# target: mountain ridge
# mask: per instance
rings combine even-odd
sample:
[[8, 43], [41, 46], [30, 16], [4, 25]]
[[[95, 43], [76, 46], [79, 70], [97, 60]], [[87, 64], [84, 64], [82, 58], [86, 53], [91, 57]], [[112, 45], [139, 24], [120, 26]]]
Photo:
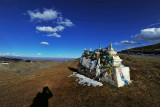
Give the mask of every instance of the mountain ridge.
[[140, 47], [130, 48], [132, 49], [127, 49], [119, 51], [119, 53], [133, 53], [138, 54], [136, 53], [149, 54], [156, 54], [154, 55], [160, 54], [160, 43], [156, 43], [158, 44], [149, 45]]

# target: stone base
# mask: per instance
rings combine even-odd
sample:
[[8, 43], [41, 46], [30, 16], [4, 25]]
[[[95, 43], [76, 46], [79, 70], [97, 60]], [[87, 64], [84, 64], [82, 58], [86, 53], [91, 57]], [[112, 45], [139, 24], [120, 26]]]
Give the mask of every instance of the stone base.
[[117, 87], [122, 87], [126, 84], [125, 83], [121, 76], [123, 73], [123, 75], [128, 82], [130, 82], [130, 74], [129, 67], [117, 67], [112, 69], [113, 71], [111, 74], [105, 75], [101, 78], [99, 79], [102, 81], [108, 82], [109, 83]]
[[[108, 74], [108, 72], [101, 71], [100, 73], [100, 69], [98, 69], [90, 70], [85, 67], [81, 64], [79, 62], [78, 67], [78, 72], [91, 78], [95, 78], [96, 80], [96, 78], [102, 81], [108, 82], [109, 83], [117, 87], [123, 87], [125, 84], [124, 80], [122, 78], [122, 74], [125, 78], [125, 81], [126, 79], [129, 83], [130, 81], [130, 72], [129, 67], [119, 66], [121, 67], [113, 67], [112, 69], [112, 73]], [[98, 74], [98, 76], [96, 75]], [[97, 72], [98, 70], [98, 73]]]

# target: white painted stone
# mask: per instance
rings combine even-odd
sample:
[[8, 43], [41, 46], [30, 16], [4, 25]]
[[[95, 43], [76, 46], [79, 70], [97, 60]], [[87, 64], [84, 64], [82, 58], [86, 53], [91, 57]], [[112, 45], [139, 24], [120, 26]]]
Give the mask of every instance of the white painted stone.
[[[125, 85], [125, 82], [122, 80], [119, 69], [117, 68], [115, 68], [117, 81], [117, 87], [121, 87]], [[130, 82], [130, 76], [129, 67], [120, 67], [123, 75], [128, 82]]]
[[[119, 67], [115, 67], [114, 69], [113, 67], [113, 72], [107, 76], [105, 76], [99, 79], [102, 81], [108, 82], [109, 83], [117, 87], [123, 87], [125, 84], [126, 83], [122, 80], [119, 69], [117, 68]], [[123, 67], [122, 65], [121, 70], [123, 75], [128, 82], [130, 82], [130, 76], [129, 67]], [[112, 79], [113, 77], [114, 79], [115, 80]], [[98, 69], [97, 71], [99, 71]]]

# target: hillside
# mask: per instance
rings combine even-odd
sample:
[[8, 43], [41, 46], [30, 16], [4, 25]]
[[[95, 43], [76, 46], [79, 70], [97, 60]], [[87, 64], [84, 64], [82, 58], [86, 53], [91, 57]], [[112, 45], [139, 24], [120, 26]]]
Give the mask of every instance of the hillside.
[[[99, 87], [89, 86], [85, 86], [81, 85], [76, 81], [76, 77], [67, 77], [77, 70], [77, 66], [79, 59], [61, 63], [56, 64], [52, 63], [50, 67], [29, 72], [25, 72], [15, 73], [19, 71], [17, 70], [4, 72], [0, 72], [0, 107], [9, 107], [13, 106], [18, 107], [30, 107], [30, 105], [39, 105], [39, 107], [43, 104], [47, 104], [51, 107], [68, 107], [72, 106], [81, 107], [85, 107], [89, 106], [96, 107], [116, 107], [114, 106], [133, 107], [137, 106], [158, 107], [160, 104], [160, 92], [159, 88], [160, 80], [160, 56], [150, 56], [132, 55], [128, 56], [125, 54], [120, 54], [120, 56], [123, 60], [123, 64], [130, 67], [131, 80], [133, 80], [132, 84], [121, 88], [117, 88], [107, 83], [103, 83], [103, 86]], [[47, 63], [41, 62], [36, 62], [42, 65]], [[33, 67], [28, 65], [28, 69], [31, 69]], [[43, 93], [46, 89], [48, 94]], [[22, 71], [25, 68], [21, 68]], [[22, 65], [21, 61], [19, 64]], [[51, 62], [47, 62], [48, 64]], [[46, 95], [48, 96], [46, 99]]]
[[[4, 57], [0, 58], [0, 72], [16, 71], [19, 72], [28, 72], [37, 70], [47, 68], [51, 66], [57, 65], [61, 62], [47, 61], [36, 61], [28, 60], [13, 58], [7, 58]], [[4, 62], [6, 63], [10, 63], [8, 64], [3, 64]]]
[[129, 53], [127, 52], [133, 53], [137, 53], [150, 54], [160, 54], [160, 43], [152, 45], [151, 45], [139, 47], [128, 49], [120, 51], [120, 52], [125, 53]]

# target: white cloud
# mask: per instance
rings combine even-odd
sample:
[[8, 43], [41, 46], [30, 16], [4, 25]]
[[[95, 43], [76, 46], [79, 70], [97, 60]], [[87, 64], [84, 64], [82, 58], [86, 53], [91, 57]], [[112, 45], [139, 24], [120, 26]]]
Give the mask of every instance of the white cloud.
[[38, 56], [39, 54], [39, 56], [43, 54], [39, 53], [37, 53]]
[[54, 32], [63, 31], [64, 29], [64, 27], [60, 25], [59, 25], [54, 28], [50, 26], [38, 26], [37, 25], [36, 30], [46, 32]]
[[31, 10], [27, 11], [27, 15], [29, 15], [32, 22], [34, 20], [42, 21], [46, 21], [58, 19], [57, 20], [58, 25], [62, 25], [69, 26], [69, 27], [74, 25], [72, 21], [71, 20], [67, 18], [63, 18], [61, 13], [56, 11], [57, 10], [51, 9], [43, 9], [43, 10], [41, 13], [39, 10], [29, 11]]
[[63, 31], [66, 27], [69, 27], [74, 26], [73, 22], [69, 19], [68, 18], [64, 18], [61, 13], [56, 11], [57, 10], [51, 9], [43, 9], [43, 11], [35, 10], [31, 11], [27, 11], [27, 15], [29, 15], [31, 20], [31, 21], [35, 21], [34, 20], [39, 22], [43, 21], [47, 21], [51, 20], [58, 25], [54, 27], [48, 26], [36, 26], [36, 32], [44, 32], [51, 33], [46, 36], [62, 37], [60, 36], [62, 35], [58, 35], [57, 32]]
[[15, 56], [24, 56], [22, 55], [12, 55]]
[[57, 21], [58, 24], [60, 24], [71, 27], [72, 26], [73, 26], [75, 25], [71, 22], [72, 21], [66, 18], [64, 20], [63, 17], [59, 17]]
[[11, 54], [9, 53], [0, 53], [0, 56], [9, 56]]
[[22, 56], [15, 53], [0, 53], [0, 56]]
[[62, 36], [57, 34], [58, 33], [55, 33], [47, 35], [48, 36], [56, 37], [60, 38]]
[[59, 25], [57, 26], [56, 27], [57, 31], [63, 31], [64, 30], [64, 26]]
[[57, 18], [59, 13], [56, 11], [52, 9], [44, 9], [43, 12], [41, 12], [38, 10], [31, 11], [27, 11], [28, 15], [29, 15], [31, 20], [34, 21], [32, 20], [37, 20], [35, 19], [42, 21], [40, 20], [46, 21], [53, 20]]
[[144, 42], [156, 43], [160, 42], [160, 28], [146, 28], [148, 29], [144, 29], [139, 32], [141, 33], [139, 33], [134, 36], [131, 37], [135, 40], [136, 40]]
[[10, 55], [10, 53], [5, 53], [5, 55]]
[[56, 32], [58, 30], [49, 26], [38, 26], [37, 25], [36, 30], [46, 32]]
[[117, 45], [136, 45], [141, 44], [133, 41], [124, 40], [119, 43], [117, 42], [113, 44]]
[[42, 42], [39, 44], [48, 45], [50, 44], [47, 42]]

